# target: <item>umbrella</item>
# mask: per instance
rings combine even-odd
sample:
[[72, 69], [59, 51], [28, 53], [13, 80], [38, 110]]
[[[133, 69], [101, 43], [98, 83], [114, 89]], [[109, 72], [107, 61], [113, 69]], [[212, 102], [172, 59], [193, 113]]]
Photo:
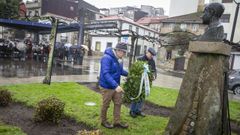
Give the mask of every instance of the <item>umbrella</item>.
[[81, 47], [87, 51], [89, 51], [88, 46], [84, 45], [81, 45]]
[[18, 50], [22, 51], [26, 50], [27, 47], [25, 43], [21, 42], [19, 42], [16, 47], [17, 47]]
[[70, 47], [73, 45], [70, 43], [66, 43], [64, 46], [69, 48]]

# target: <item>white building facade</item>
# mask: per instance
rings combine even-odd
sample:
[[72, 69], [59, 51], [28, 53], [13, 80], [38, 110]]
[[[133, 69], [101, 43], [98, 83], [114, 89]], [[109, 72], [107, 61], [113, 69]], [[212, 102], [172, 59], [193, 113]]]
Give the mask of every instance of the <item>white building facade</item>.
[[[210, 3], [214, 2], [218, 2], [223, 4], [225, 8], [224, 14], [223, 15], [221, 19], [222, 23], [224, 27], [224, 31], [228, 41], [229, 40], [230, 40], [232, 32], [233, 22], [234, 22], [235, 12], [237, 4], [232, 0], [210, 0]], [[232, 54], [230, 58], [231, 64], [230, 62], [231, 67], [229, 68], [234, 69], [240, 69], [240, 52], [238, 51], [234, 51], [230, 54]], [[240, 43], [240, 14], [239, 12], [237, 19], [235, 31], [233, 39], [233, 42], [238, 43]]]
[[[156, 31], [132, 21], [124, 17], [120, 16], [116, 16], [112, 17], [107, 17], [97, 21], [98, 22], [116, 22], [117, 24], [117, 28], [120, 30], [130, 30], [136, 32], [138, 35], [148, 37], [157, 38], [155, 39], [159, 38], [159, 33]], [[130, 53], [131, 43], [131, 36], [121, 36], [121, 37], [105, 35], [95, 34], [97, 35], [91, 34], [91, 50], [98, 52], [102, 52], [103, 53], [107, 47], [110, 47], [115, 48], [116, 44], [119, 42], [124, 42], [128, 44], [128, 46], [129, 44], [128, 49]], [[137, 45], [135, 51], [136, 49], [136, 56], [143, 55], [145, 50], [150, 47], [152, 47], [157, 51], [159, 44], [155, 42], [153, 43], [145, 39], [139, 38], [135, 41]], [[127, 31], [121, 33], [124, 35], [127, 34], [131, 34], [131, 32]]]
[[96, 36], [92, 36], [91, 41], [92, 45], [91, 43], [91, 50], [98, 52], [104, 52], [105, 49], [109, 47], [115, 47], [118, 42], [118, 38], [116, 37], [108, 37]]
[[[225, 8], [225, 10], [221, 20], [224, 27], [224, 28], [225, 36], [226, 34], [228, 40], [230, 40], [231, 35], [232, 31], [233, 23], [235, 15], [235, 12], [237, 4], [232, 0], [210, 0], [211, 4], [213, 2], [218, 2], [223, 4]], [[237, 19], [236, 27], [234, 36], [233, 41], [234, 42], [240, 42], [240, 14], [239, 12]]]

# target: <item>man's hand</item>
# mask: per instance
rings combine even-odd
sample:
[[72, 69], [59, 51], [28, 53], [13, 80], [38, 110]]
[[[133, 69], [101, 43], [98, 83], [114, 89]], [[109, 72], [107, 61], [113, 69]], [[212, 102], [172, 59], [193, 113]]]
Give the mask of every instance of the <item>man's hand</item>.
[[154, 74], [153, 80], [156, 80], [157, 76], [155, 75]]
[[117, 90], [115, 91], [119, 93], [120, 92], [124, 92], [124, 90], [119, 86], [114, 90]]
[[157, 77], [157, 73], [155, 72], [153, 76], [153, 80], [155, 80]]

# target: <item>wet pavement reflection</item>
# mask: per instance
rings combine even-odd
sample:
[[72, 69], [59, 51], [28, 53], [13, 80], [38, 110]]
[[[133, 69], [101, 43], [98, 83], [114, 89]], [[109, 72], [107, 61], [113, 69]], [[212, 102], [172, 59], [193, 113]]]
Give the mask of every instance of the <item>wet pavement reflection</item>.
[[[8, 78], [13, 77], [24, 78], [36, 76], [44, 76], [46, 75], [47, 67], [47, 62], [37, 61], [33, 60], [29, 60], [23, 61], [11, 59], [2, 59], [1, 57], [0, 62], [0, 76]], [[98, 74], [99, 68], [99, 59], [85, 59], [83, 63], [83, 65], [77, 65], [70, 62], [65, 62], [56, 60], [54, 61], [52, 75], [83, 75], [94, 74]], [[183, 78], [184, 75], [180, 73], [175, 73], [167, 72], [162, 70], [158, 70], [159, 75], [160, 74], [181, 78]], [[128, 66], [128, 62], [126, 59], [124, 62], [124, 67], [126, 70]]]
[[[21, 61], [17, 60], [7, 59], [0, 59], [0, 76], [3, 77], [9, 78], [13, 77], [24, 78], [36, 76], [44, 76], [46, 75], [47, 67], [47, 63], [45, 62], [39, 62], [32, 60]], [[89, 60], [90, 64], [82, 66], [80, 65], [75, 65], [71, 63], [56, 61], [55, 61], [53, 65], [53, 68], [52, 75], [79, 75], [96, 74], [98, 69], [98, 65], [94, 64], [95, 63], [94, 61], [90, 61]]]

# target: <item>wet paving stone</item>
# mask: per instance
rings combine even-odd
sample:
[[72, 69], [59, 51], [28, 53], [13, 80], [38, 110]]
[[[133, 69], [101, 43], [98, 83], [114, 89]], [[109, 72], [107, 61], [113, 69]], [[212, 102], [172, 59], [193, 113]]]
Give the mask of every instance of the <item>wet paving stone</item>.
[[[22, 78], [38, 76], [45, 76], [46, 74], [47, 68], [47, 64], [48, 63], [39, 61], [31, 60], [22, 61], [10, 59], [0, 59], [0, 76], [3, 77], [9, 78], [14, 77]], [[71, 63], [63, 62], [54, 62], [53, 67], [52, 75], [86, 75], [92, 73], [97, 73], [96, 69], [99, 69], [95, 67], [94, 68], [94, 64], [88, 65], [76, 65]]]

